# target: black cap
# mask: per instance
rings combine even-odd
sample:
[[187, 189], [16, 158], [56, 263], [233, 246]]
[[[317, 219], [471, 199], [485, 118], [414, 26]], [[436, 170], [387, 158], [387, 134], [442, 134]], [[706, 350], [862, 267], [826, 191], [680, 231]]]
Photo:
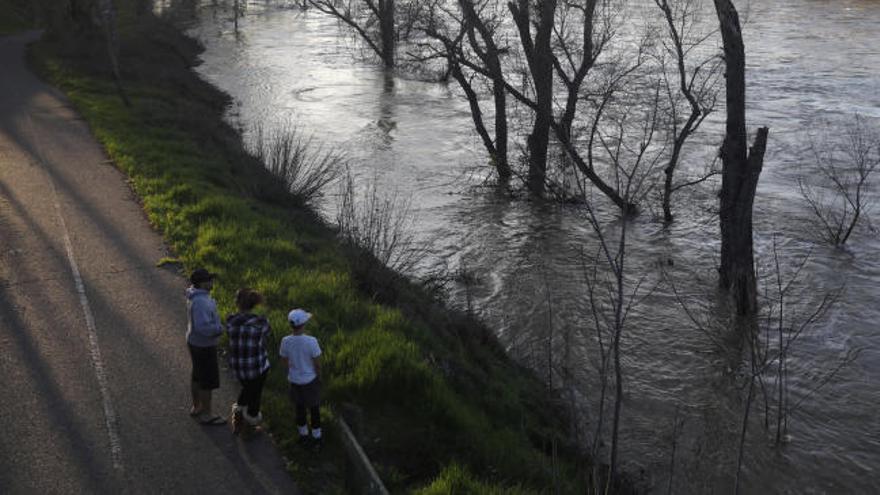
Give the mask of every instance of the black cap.
[[211, 273], [207, 270], [203, 268], [200, 268], [193, 271], [190, 277], [190, 283], [197, 284], [209, 281], [214, 279], [216, 275]]

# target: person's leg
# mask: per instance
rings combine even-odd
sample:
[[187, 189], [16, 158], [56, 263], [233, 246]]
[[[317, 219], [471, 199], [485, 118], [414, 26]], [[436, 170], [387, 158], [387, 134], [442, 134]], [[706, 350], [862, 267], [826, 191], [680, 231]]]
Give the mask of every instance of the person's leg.
[[306, 408], [304, 404], [296, 404], [296, 421], [300, 437], [307, 436], [309, 432], [307, 424], [307, 416]]
[[260, 415], [261, 407], [261, 397], [265, 382], [268, 375], [268, 370], [255, 379], [250, 381], [249, 386], [248, 413], [252, 416], [256, 416]]
[[311, 434], [313, 439], [318, 440], [322, 438], [321, 420], [320, 411], [320, 405], [316, 405], [310, 408], [311, 426]]
[[291, 400], [294, 405], [296, 413], [296, 423], [300, 441], [307, 440], [309, 433], [307, 422], [305, 402], [302, 399], [301, 386], [291, 383], [289, 390]]
[[207, 420], [213, 417], [212, 406], [212, 389], [208, 388], [209, 389], [202, 388], [200, 387], [198, 391], [199, 402], [201, 406], [201, 417]]
[[206, 347], [200, 349], [202, 370], [201, 381], [200, 400], [202, 407], [202, 418], [209, 424], [221, 424], [225, 423], [225, 419], [219, 416], [215, 417], [212, 408], [212, 393], [213, 389], [219, 388], [219, 366], [217, 358], [217, 351], [216, 347]]
[[201, 414], [202, 410], [200, 401], [199, 390], [198, 365], [194, 347], [188, 344], [187, 346], [190, 354], [192, 367], [191, 378], [191, 395], [192, 405], [190, 411], [190, 416], [197, 416]]
[[240, 432], [243, 419], [243, 411], [246, 406], [247, 398], [247, 385], [246, 381], [240, 379], [241, 389], [236, 402], [232, 405], [230, 417], [231, 419], [231, 425], [233, 434], [236, 434]]
[[246, 380], [239, 379], [240, 385], [241, 385], [241, 389], [237, 399], [236, 404], [240, 407], [245, 407], [248, 403], [248, 381]]
[[191, 381], [191, 386], [192, 406], [190, 411], [190, 415], [197, 416], [201, 414], [202, 410], [199, 393], [200, 388], [198, 382], [194, 380]]
[[212, 390], [219, 387], [219, 372], [215, 347], [205, 348], [190, 345], [194, 367], [193, 373], [194, 389], [194, 395], [199, 407], [197, 418], [200, 423], [207, 425], [218, 425], [225, 424], [226, 420], [219, 416], [214, 416], [212, 409]]
[[246, 423], [245, 433], [249, 435], [260, 431], [259, 425], [262, 419], [262, 416], [259, 410], [259, 398], [260, 388], [263, 382], [259, 377], [254, 379], [244, 381], [245, 385], [245, 403], [242, 410], [243, 416]]
[[306, 401], [309, 406], [311, 421], [311, 435], [314, 441], [320, 442], [322, 436], [320, 410], [320, 389], [321, 387], [320, 380], [317, 378], [306, 386]]

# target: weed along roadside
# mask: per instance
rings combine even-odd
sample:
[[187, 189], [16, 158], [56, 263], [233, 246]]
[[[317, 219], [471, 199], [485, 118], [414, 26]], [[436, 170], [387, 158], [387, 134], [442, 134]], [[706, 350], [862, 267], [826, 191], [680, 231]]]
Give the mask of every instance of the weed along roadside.
[[588, 493], [600, 484], [586, 477], [592, 471], [566, 427], [565, 412], [533, 374], [509, 360], [488, 329], [462, 314], [448, 310], [415, 285], [341, 243], [332, 229], [242, 147], [240, 136], [222, 121], [229, 98], [191, 72], [199, 50], [197, 44], [129, 2], [118, 2], [119, 69], [129, 107], [120, 96], [99, 41], [54, 31], [30, 49], [31, 63], [43, 76], [66, 93], [115, 163], [127, 175], [150, 220], [185, 267], [204, 266], [220, 275], [214, 291], [222, 316], [234, 311], [234, 291], [247, 285], [263, 293], [273, 333], [272, 366], [262, 401], [265, 424], [288, 460], [289, 470], [305, 493], [345, 492], [345, 455], [339, 430], [327, 428], [325, 447], [317, 454], [299, 448], [293, 410], [288, 401], [285, 374], [277, 362], [277, 344], [287, 332], [286, 315], [291, 307], [307, 307], [315, 317], [309, 331], [321, 341], [326, 425], [344, 405], [358, 410], [358, 440], [391, 493]]

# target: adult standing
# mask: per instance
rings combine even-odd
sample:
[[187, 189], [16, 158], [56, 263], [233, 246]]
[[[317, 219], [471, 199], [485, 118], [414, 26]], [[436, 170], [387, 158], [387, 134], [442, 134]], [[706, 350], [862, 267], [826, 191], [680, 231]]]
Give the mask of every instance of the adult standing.
[[[229, 365], [242, 385], [237, 401], [232, 405], [232, 420], [233, 432], [247, 434], [258, 431], [262, 416], [260, 409], [262, 391], [270, 366], [265, 342], [271, 331], [270, 325], [265, 316], [253, 314], [252, 310], [263, 301], [262, 295], [256, 291], [248, 288], [243, 288], [236, 292], [236, 304], [239, 312], [228, 315], [226, 322], [227, 331], [229, 338]], [[242, 418], [246, 424], [242, 430]]]
[[219, 368], [217, 358], [217, 346], [222, 330], [222, 325], [218, 314], [216, 302], [210, 295], [215, 275], [202, 267], [192, 272], [190, 279], [192, 285], [186, 291], [188, 323], [186, 337], [192, 361], [192, 375], [191, 379], [192, 405], [190, 415], [197, 418], [202, 425], [221, 425], [226, 423], [224, 417], [212, 414], [212, 390], [219, 388]]

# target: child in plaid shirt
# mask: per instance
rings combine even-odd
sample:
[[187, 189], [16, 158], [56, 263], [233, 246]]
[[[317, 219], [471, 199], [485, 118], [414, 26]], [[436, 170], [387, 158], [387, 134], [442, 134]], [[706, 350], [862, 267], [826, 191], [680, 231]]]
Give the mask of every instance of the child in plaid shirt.
[[242, 417], [249, 427], [247, 433], [259, 431], [259, 424], [262, 418], [260, 411], [261, 394], [270, 366], [266, 344], [266, 340], [272, 330], [265, 316], [255, 315], [250, 311], [264, 300], [257, 291], [247, 288], [242, 288], [236, 294], [236, 302], [239, 312], [228, 316], [226, 326], [229, 338], [229, 366], [241, 383], [242, 388], [237, 401], [232, 407], [232, 428], [234, 434], [242, 431]]

